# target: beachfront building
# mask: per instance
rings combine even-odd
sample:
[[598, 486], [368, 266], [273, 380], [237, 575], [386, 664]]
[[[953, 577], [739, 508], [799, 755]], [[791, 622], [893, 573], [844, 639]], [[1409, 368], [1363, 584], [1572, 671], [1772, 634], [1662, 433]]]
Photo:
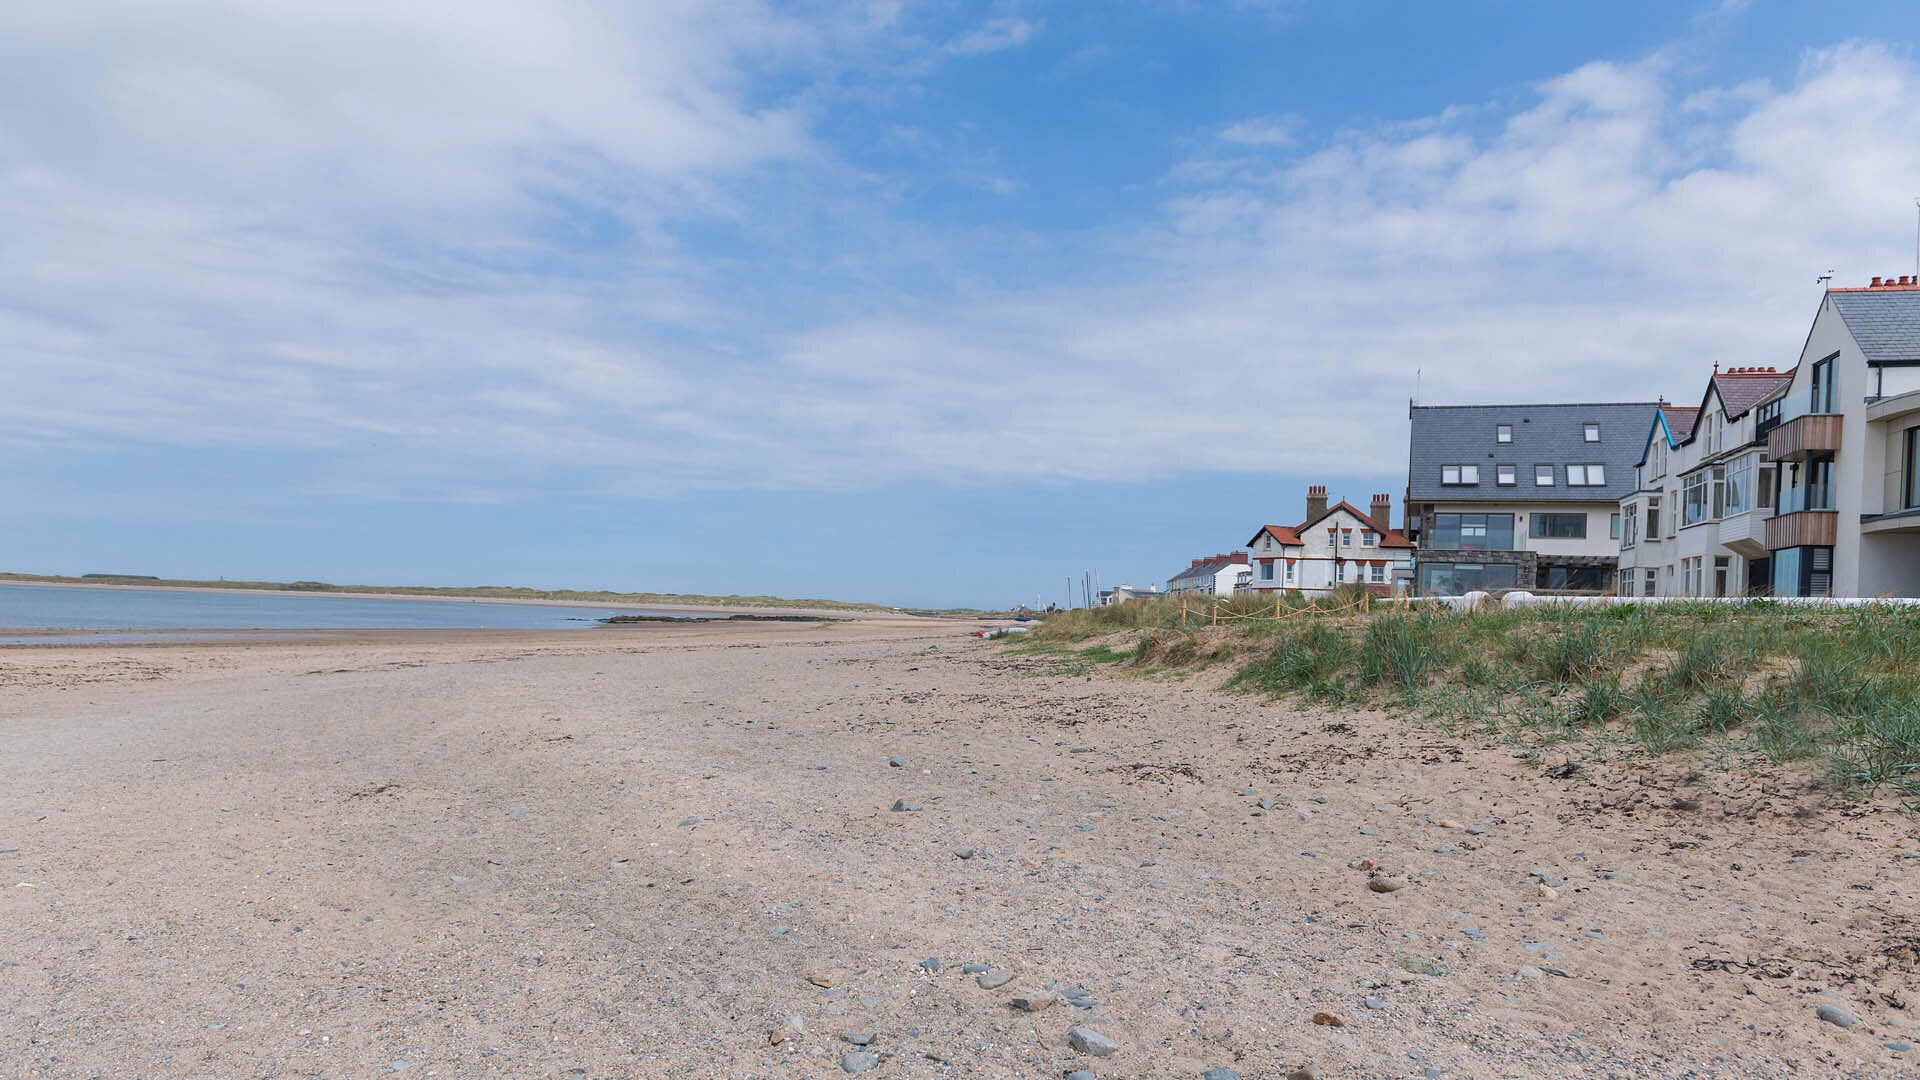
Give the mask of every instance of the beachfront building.
[[1764, 543], [1770, 554], [1772, 591], [1775, 596], [1920, 597], [1920, 279], [1875, 277], [1867, 287], [1827, 289], [1791, 379], [1756, 409], [1757, 428], [1775, 465], [1774, 508], [1765, 524]]
[[1192, 560], [1189, 567], [1169, 579], [1167, 593], [1171, 595], [1197, 595], [1230, 596], [1245, 584], [1252, 576], [1248, 554], [1242, 551], [1205, 557]]
[[1715, 597], [1767, 595], [1771, 589], [1771, 565], [1765, 525], [1772, 512], [1775, 469], [1760, 422], [1793, 374], [1756, 366], [1714, 371], [1698, 406], [1659, 405], [1645, 441], [1632, 490], [1620, 502], [1618, 595]]
[[1365, 513], [1343, 500], [1330, 506], [1324, 484], [1308, 488], [1305, 519], [1298, 526], [1266, 525], [1247, 542], [1252, 564], [1251, 592], [1299, 591], [1307, 596], [1321, 595], [1342, 584], [1360, 584], [1376, 595], [1387, 596], [1404, 593], [1410, 584], [1413, 566], [1413, 544], [1405, 535], [1390, 528], [1390, 497], [1381, 493], [1372, 496], [1371, 513]]
[[1404, 531], [1419, 544], [1415, 588], [1420, 595], [1457, 595], [1476, 590], [1524, 589], [1538, 592], [1601, 593], [1614, 591], [1618, 560], [1620, 500], [1634, 489], [1633, 469], [1658, 406], [1649, 402], [1562, 404], [1442, 406], [1410, 405], [1411, 431]]

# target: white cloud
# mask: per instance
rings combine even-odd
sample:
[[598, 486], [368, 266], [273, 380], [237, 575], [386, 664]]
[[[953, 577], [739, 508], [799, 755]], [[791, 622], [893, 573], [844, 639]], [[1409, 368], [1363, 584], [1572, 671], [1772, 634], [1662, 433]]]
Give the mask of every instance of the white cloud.
[[1290, 147], [1296, 142], [1296, 134], [1301, 124], [1301, 118], [1293, 115], [1251, 118], [1228, 125], [1220, 133], [1221, 140], [1229, 143], [1259, 147]]
[[955, 38], [945, 46], [945, 51], [953, 55], [970, 56], [1002, 51], [1023, 46], [1031, 39], [1038, 29], [1036, 24], [1018, 17], [996, 17]]
[[[1812, 276], [1834, 265], [1845, 282], [1909, 265], [1911, 196], [1920, 172], [1920, 83], [1909, 60], [1867, 44], [1812, 53], [1791, 85], [1694, 86], [1664, 62], [1587, 65], [1545, 83], [1508, 115], [1470, 101], [1418, 122], [1315, 138], [1270, 115], [1197, 134], [1288, 151], [1176, 169], [1151, 223], [1068, 232], [962, 229], [901, 217], [888, 177], [851, 173], [814, 131], [823, 84], [897, 21], [884, 4], [856, 11], [845, 25], [804, 25], [752, 3], [605, 5], [173, 4], [166, 10], [100, 3], [0, 8], [0, 467], [66, 448], [286, 450], [334, 461], [330, 493], [374, 497], [431, 492], [503, 499], [528, 489], [626, 492], [1135, 477], [1193, 469], [1391, 474], [1404, 464], [1404, 407], [1418, 368], [1431, 400], [1691, 396], [1712, 364], [1790, 363], [1815, 304]], [[765, 94], [768, 70], [801, 75], [788, 95]], [[730, 242], [706, 246], [687, 231], [722, 225]]]

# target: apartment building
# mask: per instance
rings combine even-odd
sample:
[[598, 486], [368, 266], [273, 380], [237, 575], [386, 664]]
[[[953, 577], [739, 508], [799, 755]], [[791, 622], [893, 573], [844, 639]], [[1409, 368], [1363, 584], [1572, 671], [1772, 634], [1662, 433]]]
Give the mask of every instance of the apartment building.
[[1247, 552], [1241, 551], [1193, 559], [1187, 568], [1172, 576], [1168, 581], [1168, 595], [1194, 594], [1229, 596], [1245, 585], [1252, 573]]
[[1828, 289], [1824, 295], [1791, 379], [1756, 409], [1756, 427], [1775, 466], [1775, 506], [1764, 527], [1774, 596], [1920, 597], [1920, 279], [1875, 277], [1866, 287]]
[[1779, 394], [1791, 383], [1793, 373], [1758, 367], [1737, 367], [1713, 372], [1698, 406], [1659, 405], [1635, 470], [1634, 489], [1620, 500], [1620, 569], [1616, 591], [1623, 596], [1766, 596], [1772, 590], [1770, 552], [1766, 544], [1766, 521], [1772, 515], [1775, 469], [1759, 419], [1772, 413]]
[[1441, 406], [1410, 405], [1411, 433], [1404, 531], [1418, 543], [1415, 588], [1420, 595], [1458, 595], [1475, 590], [1527, 589], [1533, 591], [1598, 593], [1615, 591], [1619, 552], [1620, 500], [1635, 488], [1634, 469], [1659, 403], [1622, 403]]

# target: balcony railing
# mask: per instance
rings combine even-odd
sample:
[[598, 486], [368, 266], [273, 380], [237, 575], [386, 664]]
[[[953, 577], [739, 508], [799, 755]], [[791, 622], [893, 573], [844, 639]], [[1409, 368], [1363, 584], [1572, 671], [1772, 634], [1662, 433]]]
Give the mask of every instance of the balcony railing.
[[1797, 401], [1783, 405], [1778, 423], [1765, 432], [1769, 456], [1776, 461], [1818, 452], [1832, 452], [1840, 450], [1843, 415], [1836, 413], [1810, 412], [1804, 402]]

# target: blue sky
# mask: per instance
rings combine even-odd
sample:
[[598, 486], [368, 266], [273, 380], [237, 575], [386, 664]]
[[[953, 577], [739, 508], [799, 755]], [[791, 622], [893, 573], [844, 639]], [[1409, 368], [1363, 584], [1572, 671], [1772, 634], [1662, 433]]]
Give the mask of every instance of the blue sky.
[[1843, 283], [1911, 269], [1920, 168], [1919, 13], [1903, 4], [1231, 4], [570, 3], [187, 0], [161, 7], [81, 0], [0, 10], [0, 500], [0, 569], [458, 584], [475, 582], [842, 597], [917, 605], [995, 605], [1059, 595], [1070, 574], [1145, 584], [1299, 513], [1309, 482], [1356, 501], [1404, 488], [1405, 408], [1416, 379], [1428, 401], [1694, 398], [1712, 364], [1791, 364], [1830, 267]]

